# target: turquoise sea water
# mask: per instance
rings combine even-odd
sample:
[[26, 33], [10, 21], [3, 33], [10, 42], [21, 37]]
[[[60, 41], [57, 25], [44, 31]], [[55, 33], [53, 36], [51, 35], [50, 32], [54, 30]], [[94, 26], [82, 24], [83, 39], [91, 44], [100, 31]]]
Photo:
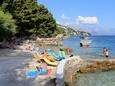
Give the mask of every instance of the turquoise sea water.
[[101, 72], [99, 73], [97, 72], [98, 73], [94, 73], [82, 74], [78, 76], [81, 78], [77, 79], [76, 84], [76, 86], [115, 86], [115, 78], [114, 74], [115, 76], [115, 71], [109, 71], [105, 72]]
[[80, 47], [80, 37], [76, 36], [71, 36], [69, 37], [63, 41], [64, 46], [67, 47], [72, 48], [74, 51], [74, 55], [79, 55], [83, 58], [98, 58], [102, 57], [102, 51], [104, 47], [107, 47], [109, 50], [110, 58], [115, 58], [115, 36], [92, 36], [88, 38], [91, 39], [92, 42], [89, 47]]
[[[107, 47], [109, 49], [110, 57], [108, 58], [115, 58], [115, 36], [92, 36], [88, 38], [92, 40], [92, 42], [89, 47], [80, 47], [80, 38], [76, 36], [70, 36], [70, 37], [64, 40], [63, 43], [65, 47], [68, 47], [73, 49], [74, 51], [74, 55], [80, 55], [80, 57], [85, 58], [102, 58], [102, 52], [104, 47]], [[91, 73], [81, 74], [79, 75], [79, 79], [76, 80], [76, 86], [115, 86], [115, 71], [106, 71], [108, 72], [103, 72]]]

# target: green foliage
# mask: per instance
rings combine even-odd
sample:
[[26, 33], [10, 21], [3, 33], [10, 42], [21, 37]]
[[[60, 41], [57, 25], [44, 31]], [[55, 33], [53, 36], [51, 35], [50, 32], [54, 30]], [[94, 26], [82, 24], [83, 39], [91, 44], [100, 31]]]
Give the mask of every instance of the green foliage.
[[37, 19], [35, 23], [36, 25], [36, 27], [35, 32], [38, 36], [39, 34], [44, 37], [49, 36], [51, 36], [54, 32], [56, 29], [56, 23], [54, 18], [53, 20], [53, 17], [51, 13], [47, 11], [49, 10], [42, 5], [38, 5], [37, 7], [38, 12], [37, 15], [36, 19], [37, 17]]
[[[58, 30], [59, 33], [57, 34], [62, 33], [62, 34], [67, 35], [74, 35], [87, 36], [92, 35], [89, 33], [84, 31], [80, 31], [76, 30], [78, 31], [74, 30], [75, 29], [68, 26], [60, 25], [59, 24], [56, 26], [60, 27], [58, 28], [59, 32]], [[61, 31], [62, 31], [63, 32], [61, 32]]]
[[[4, 12], [8, 12], [12, 14], [13, 18], [16, 22], [15, 22], [17, 26], [17, 35], [20, 36], [31, 36], [48, 37], [55, 36], [59, 34], [68, 35], [68, 34], [85, 35], [89, 34], [90, 33], [86, 33], [81, 31], [76, 31], [69, 27], [56, 24], [56, 23], [55, 19], [54, 19], [52, 14], [48, 11], [48, 9], [44, 7], [44, 6], [37, 3], [37, 0], [0, 0], [0, 7]], [[5, 16], [7, 17], [6, 14]], [[13, 26], [12, 24], [11, 26]]]
[[4, 0], [0, 0], [0, 4], [1, 6]]
[[90, 36], [91, 34], [87, 32], [81, 31], [79, 31], [80, 35], [83, 36]]
[[62, 27], [58, 24], [57, 23], [56, 30], [53, 35], [54, 36], [58, 35], [59, 34], [67, 35], [66, 34], [65, 28]]
[[24, 36], [31, 35], [43, 36], [45, 37], [50, 35], [54, 33], [56, 29], [56, 24], [55, 20], [52, 15], [48, 10], [48, 9], [43, 6], [44, 5], [39, 5], [37, 4], [37, 0], [4, 0], [3, 4], [1, 5], [2, 9], [6, 12], [8, 11], [9, 12], [13, 15], [13, 17], [16, 21], [16, 25], [18, 26], [17, 31], [18, 31], [18, 35], [26, 35]]
[[14, 34], [15, 32], [16, 34], [16, 27], [15, 22], [12, 18], [12, 16], [8, 13], [5, 14], [4, 12], [0, 10], [0, 41], [2, 41], [7, 38]]

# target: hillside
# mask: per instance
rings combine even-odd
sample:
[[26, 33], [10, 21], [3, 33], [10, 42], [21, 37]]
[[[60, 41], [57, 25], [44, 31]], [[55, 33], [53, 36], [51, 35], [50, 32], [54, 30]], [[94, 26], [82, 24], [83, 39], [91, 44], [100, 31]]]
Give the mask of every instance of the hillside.
[[83, 35], [81, 36], [87, 36], [92, 35], [88, 32], [76, 30], [75, 29], [68, 26], [66, 26], [58, 24], [57, 27], [63, 29], [62, 32], [67, 35], [79, 35], [77, 36], [81, 35], [79, 36]]

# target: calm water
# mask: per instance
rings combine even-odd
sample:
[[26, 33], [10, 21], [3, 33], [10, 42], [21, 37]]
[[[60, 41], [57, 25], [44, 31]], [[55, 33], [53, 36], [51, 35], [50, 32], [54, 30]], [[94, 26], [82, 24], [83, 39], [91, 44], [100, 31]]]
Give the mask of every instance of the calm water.
[[[74, 49], [74, 54], [76, 55], [80, 55], [80, 57], [85, 58], [102, 58], [102, 53], [103, 47], [107, 47], [109, 49], [110, 57], [108, 58], [115, 58], [115, 36], [93, 36], [88, 38], [92, 40], [92, 42], [89, 47], [80, 47], [79, 41], [80, 43], [80, 38], [75, 36], [72, 36], [68, 38], [63, 41], [65, 47], [68, 47]], [[107, 72], [96, 73], [80, 74], [80, 75], [79, 79], [76, 82], [76, 86], [115, 86], [115, 71], [109, 71]]]
[[77, 79], [76, 86], [115, 86], [115, 78], [114, 74], [115, 76], [115, 71], [110, 71], [108, 72], [95, 73], [83, 74], [79, 75], [80, 77], [81, 78]]
[[102, 57], [102, 51], [104, 47], [107, 47], [109, 49], [110, 57], [111, 58], [115, 58], [115, 36], [93, 36], [88, 38], [92, 40], [92, 42], [89, 47], [80, 47], [79, 41], [80, 43], [80, 38], [76, 36], [70, 36], [70, 37], [64, 40], [63, 42], [65, 47], [68, 47], [74, 49], [74, 53], [75, 55], [79, 55], [83, 58], [87, 58], [85, 57], [92, 58], [98, 58]]

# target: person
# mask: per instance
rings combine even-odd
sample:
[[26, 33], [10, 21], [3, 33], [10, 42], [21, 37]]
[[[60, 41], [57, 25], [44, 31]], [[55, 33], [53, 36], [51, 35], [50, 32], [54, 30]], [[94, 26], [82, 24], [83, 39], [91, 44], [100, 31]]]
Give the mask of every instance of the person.
[[38, 71], [38, 74], [41, 74], [42, 70], [41, 65], [39, 65], [37, 66], [36, 67]]
[[43, 59], [41, 59], [41, 74], [43, 75], [48, 73], [48, 70], [47, 65]]
[[107, 58], [109, 57], [109, 52], [107, 48], [103, 48], [103, 56]]
[[60, 57], [63, 59], [65, 59], [65, 53], [64, 49], [60, 48], [59, 53], [60, 53]]

